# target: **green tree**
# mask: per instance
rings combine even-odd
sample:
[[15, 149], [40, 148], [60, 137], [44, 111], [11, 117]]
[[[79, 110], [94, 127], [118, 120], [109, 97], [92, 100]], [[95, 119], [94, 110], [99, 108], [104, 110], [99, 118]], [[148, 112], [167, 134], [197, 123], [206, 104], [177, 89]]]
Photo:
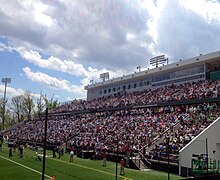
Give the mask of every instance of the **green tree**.
[[46, 105], [45, 106], [44, 95], [43, 97], [42, 92], [37, 100], [36, 104], [37, 110], [37, 114], [40, 119], [41, 115], [42, 114], [44, 110]]
[[59, 104], [58, 100], [54, 100], [54, 95], [52, 96], [50, 100], [49, 101], [46, 94], [45, 96], [43, 96], [45, 103], [46, 107], [52, 110], [53, 109], [59, 106]]
[[17, 121], [20, 122], [23, 120], [24, 120], [24, 114], [23, 101], [24, 97], [23, 95], [20, 95], [12, 97], [11, 102], [9, 106], [10, 108], [17, 117]]
[[28, 117], [28, 119], [30, 119], [34, 108], [35, 107], [33, 95], [32, 96], [31, 92], [28, 91], [24, 93], [23, 96], [22, 103], [22, 107], [26, 117]]
[[[5, 107], [4, 120], [4, 128], [6, 128], [10, 126], [11, 125], [11, 121], [14, 119], [11, 119], [11, 113], [8, 108], [7, 105], [7, 103]], [[0, 129], [2, 129], [2, 123], [3, 109], [3, 98], [1, 98], [0, 101], [0, 123], [1, 121], [0, 126], [1, 128]]]

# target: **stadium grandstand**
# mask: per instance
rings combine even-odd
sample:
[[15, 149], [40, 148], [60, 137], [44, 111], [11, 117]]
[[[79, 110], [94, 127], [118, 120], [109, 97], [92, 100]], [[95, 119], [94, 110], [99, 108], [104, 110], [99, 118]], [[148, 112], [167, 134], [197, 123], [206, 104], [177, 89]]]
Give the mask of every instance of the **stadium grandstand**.
[[220, 73], [219, 75], [220, 63], [219, 65], [220, 57], [220, 52], [218, 51], [213, 53], [202, 55], [201, 53], [199, 56], [189, 59], [185, 60], [181, 60], [181, 59], [177, 62], [170, 64], [161, 66], [132, 74], [116, 78], [97, 83], [94, 83], [85, 87], [87, 91], [87, 100], [95, 99], [97, 98], [115, 95], [119, 94], [123, 94], [125, 92], [131, 92], [142, 91], [148, 89], [155, 89], [159, 87], [164, 86], [175, 84], [175, 85], [186, 82], [193, 82], [208, 79], [215, 80], [219, 79]]
[[[120, 157], [126, 159], [126, 166], [131, 168], [142, 169], [150, 168], [172, 172], [184, 176], [193, 176], [199, 173], [219, 173], [220, 149], [220, 133], [219, 128], [220, 118], [220, 51], [185, 60], [181, 60], [172, 64], [161, 66], [151, 69], [89, 85], [84, 88], [87, 90], [87, 100], [75, 100], [61, 105], [55, 109], [50, 109], [48, 119], [48, 124], [47, 147], [51, 149], [58, 146], [64, 148], [68, 151], [73, 146], [76, 154], [81, 157], [88, 158], [100, 158], [102, 152], [107, 152], [110, 160], [114, 161]], [[27, 142], [31, 146], [42, 145], [44, 140], [44, 126], [45, 116], [31, 118], [4, 131], [4, 138], [8, 141], [26, 144]]]

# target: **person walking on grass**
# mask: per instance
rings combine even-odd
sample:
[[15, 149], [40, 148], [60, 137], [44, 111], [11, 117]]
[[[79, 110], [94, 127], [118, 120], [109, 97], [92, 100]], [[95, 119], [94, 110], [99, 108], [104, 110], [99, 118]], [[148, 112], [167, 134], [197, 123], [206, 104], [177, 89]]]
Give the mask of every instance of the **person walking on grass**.
[[54, 146], [53, 151], [53, 158], [56, 158], [56, 148]]
[[[3, 144], [3, 139], [1, 139], [1, 137], [0, 137], [0, 151], [2, 151], [2, 144]], [[1, 136], [1, 135], [0, 135]]]
[[121, 164], [120, 175], [125, 175], [125, 169], [124, 171], [125, 163], [124, 159], [121, 159], [120, 166]]
[[70, 162], [73, 162], [74, 153], [73, 149], [70, 153]]
[[58, 158], [60, 159], [62, 153], [60, 152], [62, 151], [60, 147], [59, 146], [57, 152], [58, 150]]
[[12, 147], [10, 147], [9, 150], [9, 158], [13, 157], [12, 152]]

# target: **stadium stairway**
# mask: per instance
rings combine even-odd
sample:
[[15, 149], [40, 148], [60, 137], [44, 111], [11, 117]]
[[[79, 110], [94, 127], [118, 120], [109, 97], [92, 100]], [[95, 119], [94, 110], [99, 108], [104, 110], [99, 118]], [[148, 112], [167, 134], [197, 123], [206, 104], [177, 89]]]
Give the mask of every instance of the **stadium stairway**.
[[145, 158], [143, 154], [139, 153], [136, 153], [134, 157], [131, 157], [131, 160], [136, 167], [136, 168], [140, 170], [145, 171], [149, 170], [151, 166], [151, 163]]
[[[151, 163], [146, 157], [147, 154], [154, 148], [155, 144], [158, 144], [164, 141], [166, 137], [167, 133], [169, 133], [169, 131], [173, 129], [174, 131], [178, 129], [180, 124], [180, 120], [178, 120], [173, 126], [166, 130], [158, 137], [152, 142], [150, 146], [148, 145], [144, 146], [138, 153], [134, 154], [134, 157], [131, 158], [132, 161], [139, 170], [149, 170], [151, 167]], [[182, 117], [185, 119], [187, 116]]]
[[[153, 150], [153, 149], [156, 143], [157, 145], [159, 144], [165, 140], [166, 136], [166, 134], [170, 132], [170, 130], [174, 129], [172, 130], [176, 131], [179, 128], [180, 124], [180, 120], [178, 120], [173, 126], [163, 132], [160, 136], [153, 140], [151, 144], [150, 145], [148, 144], [142, 148], [139, 152], [143, 152], [143, 154], [149, 154], [150, 151]], [[182, 118], [185, 120], [188, 116], [189, 115], [184, 115], [186, 114], [182, 115]]]

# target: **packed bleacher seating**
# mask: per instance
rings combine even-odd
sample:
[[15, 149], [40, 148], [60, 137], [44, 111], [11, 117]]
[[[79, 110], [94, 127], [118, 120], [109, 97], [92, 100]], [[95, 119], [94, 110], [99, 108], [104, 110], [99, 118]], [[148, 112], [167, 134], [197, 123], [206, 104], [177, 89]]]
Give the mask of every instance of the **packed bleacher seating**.
[[[95, 111], [80, 113], [70, 113], [53, 116], [49, 116], [48, 123], [48, 127], [47, 144], [51, 146], [59, 146], [65, 143], [72, 145], [77, 149], [100, 151], [104, 150], [115, 154], [117, 141], [119, 152], [124, 155], [127, 151], [132, 152], [137, 152], [141, 150], [145, 147], [151, 145], [155, 139], [162, 137], [164, 132], [169, 130], [164, 141], [159, 144], [155, 144], [155, 147], [146, 155], [153, 159], [161, 159], [166, 158], [166, 141], [168, 138], [171, 143], [171, 151], [174, 156], [173, 160], [175, 163], [178, 159], [178, 151], [219, 116], [220, 116], [220, 106], [219, 102], [213, 103], [188, 104], [172, 106], [150, 107], [139, 107], [117, 110], [105, 110], [105, 108], [121, 107], [125, 107], [129, 105], [140, 105], [151, 104], [157, 102], [168, 102], [184, 100], [208, 98], [220, 97], [220, 81], [201, 81], [193, 83], [187, 83], [140, 92], [135, 92], [114, 97], [108, 97], [89, 101], [77, 100], [61, 106], [56, 109], [51, 111], [57, 113], [93, 109], [103, 109], [99, 112]], [[5, 132], [5, 137], [18, 141], [43, 143], [44, 131], [44, 117], [40, 119], [36, 118], [30, 121], [26, 121], [22, 124], [14, 129], [10, 129]], [[172, 128], [179, 122], [178, 128]]]
[[170, 153], [176, 158], [171, 159], [171, 162], [178, 162], [178, 154], [180, 149], [182, 148], [194, 138], [201, 132], [212, 122], [218, 117], [220, 116], [220, 108], [218, 104], [200, 104], [196, 106], [190, 106], [186, 108], [186, 119], [180, 121], [180, 125], [179, 125], [178, 129], [173, 129], [171, 128], [166, 135], [166, 136], [162, 142], [154, 147], [150, 153], [151, 158], [154, 159], [154, 158], [158, 160], [158, 159], [162, 160], [167, 158], [167, 145], [169, 141]]
[[132, 93], [125, 92], [121, 94], [100, 98], [88, 101], [82, 100], [76, 100], [67, 103], [50, 112], [64, 112], [80, 110], [91, 109], [99, 109], [128, 106], [131, 105], [140, 105], [151, 104], [159, 102], [167, 102], [183, 100], [196, 99], [206, 98], [219, 97], [220, 95], [220, 81], [211, 81], [205, 80], [207, 81], [201, 81], [189, 83], [185, 83], [177, 85], [172, 85], [158, 88], [153, 90], [149, 89], [141, 92], [130, 92]]

